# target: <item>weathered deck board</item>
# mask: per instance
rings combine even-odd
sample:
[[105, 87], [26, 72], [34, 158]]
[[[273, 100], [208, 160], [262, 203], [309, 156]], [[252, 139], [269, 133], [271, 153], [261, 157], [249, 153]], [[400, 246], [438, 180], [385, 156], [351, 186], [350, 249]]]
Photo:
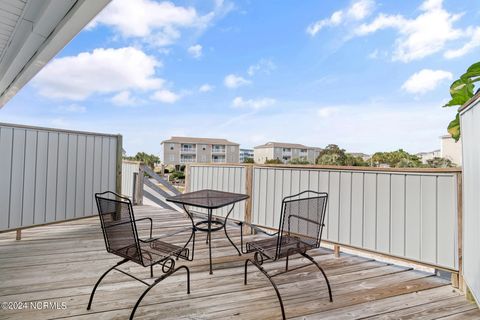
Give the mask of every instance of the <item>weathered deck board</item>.
[[[100, 275], [119, 259], [106, 253], [98, 219], [94, 217], [65, 223], [24, 230], [21, 241], [16, 241], [14, 233], [0, 233], [0, 301], [35, 301], [66, 302], [66, 310], [0, 310], [0, 319], [126, 319], [137, 299], [144, 289], [143, 285], [117, 272], [109, 274], [97, 291], [91, 312], [85, 309], [93, 285]], [[334, 296], [334, 303], [329, 303], [324, 279], [313, 265], [276, 278], [285, 303], [287, 317], [298, 319], [462, 319], [480, 319], [480, 312], [475, 305], [469, 303], [444, 280], [430, 274], [361, 257], [344, 254], [339, 258], [335, 258], [331, 251], [322, 248], [310, 251], [329, 276]], [[191, 294], [186, 295], [185, 274], [180, 272], [162, 282], [146, 296], [136, 314], [137, 319], [279, 319], [281, 314], [275, 294], [266, 278], [253, 267], [249, 266], [248, 285], [243, 286], [243, 269], [245, 257], [239, 257], [221, 232], [214, 234], [212, 243], [214, 260], [214, 275], [208, 274], [208, 254], [204, 234], [198, 234], [194, 261], [185, 263], [192, 271]], [[135, 208], [137, 217], [150, 216], [154, 218], [154, 233], [158, 235], [171, 232], [189, 226], [189, 221], [176, 212], [144, 206]], [[150, 282], [148, 269], [131, 263], [123, 268]], [[189, 236], [187, 232], [169, 237], [170, 241], [181, 244]], [[285, 266], [283, 261], [264, 264], [268, 270], [281, 270]], [[306, 259], [299, 257], [289, 260], [292, 267], [306, 263]], [[230, 227], [232, 239], [239, 244], [239, 230]], [[148, 224], [139, 226], [140, 233], [145, 235], [148, 231]]]

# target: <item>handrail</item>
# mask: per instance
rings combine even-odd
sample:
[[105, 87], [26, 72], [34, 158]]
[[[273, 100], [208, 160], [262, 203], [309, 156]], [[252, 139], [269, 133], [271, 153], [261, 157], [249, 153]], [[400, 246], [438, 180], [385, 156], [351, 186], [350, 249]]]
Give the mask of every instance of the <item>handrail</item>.
[[[283, 169], [281, 168], [294, 169], [323, 169], [327, 170], [350, 171], [386, 172], [409, 173], [462, 173], [462, 167], [444, 168], [394, 168], [372, 167], [350, 166], [319, 165], [307, 165], [285, 164], [254, 164], [232, 163], [224, 162], [226, 163], [215, 163], [215, 165], [220, 166], [233, 166], [244, 167], [267, 168], [276, 168]], [[191, 166], [207, 166], [212, 165], [212, 163], [192, 163]]]
[[156, 173], [149, 167], [148, 166], [144, 166], [144, 170], [146, 174], [147, 174], [158, 182], [164, 186], [175, 195], [177, 195], [181, 193], [181, 192], [176, 189], [173, 185], [168, 182], [168, 181], [161, 177]]

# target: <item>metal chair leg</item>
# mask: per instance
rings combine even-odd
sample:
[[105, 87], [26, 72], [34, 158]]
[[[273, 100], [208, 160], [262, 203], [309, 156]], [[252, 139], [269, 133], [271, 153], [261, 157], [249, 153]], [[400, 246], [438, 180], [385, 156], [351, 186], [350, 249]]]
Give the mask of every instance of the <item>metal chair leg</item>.
[[163, 275], [157, 279], [156, 279], [154, 283], [149, 286], [142, 294], [137, 301], [130, 315], [130, 320], [133, 320], [134, 315], [140, 303], [149, 291], [156, 285], [160, 282], [176, 272], [181, 269], [185, 269], [187, 272], [187, 294], [190, 294], [190, 272], [187, 266], [181, 266], [176, 269]]
[[328, 289], [329, 294], [329, 298], [330, 302], [333, 302], [332, 292], [331, 291], [331, 287], [328, 279], [325, 272], [324, 271], [316, 261], [312, 257], [305, 253], [300, 253], [300, 254], [308, 259], [315, 265], [316, 265], [323, 275], [326, 281]]
[[125, 259], [119, 262], [115, 265], [107, 270], [97, 281], [92, 291], [90, 296], [89, 301], [87, 308], [87, 310], [91, 310], [91, 306], [95, 292], [98, 286], [105, 276], [111, 271], [117, 267], [129, 261], [128, 259]]
[[282, 319], [284, 320], [286, 319], [284, 307], [282, 298], [281, 297], [280, 293], [277, 286], [272, 279], [268, 274], [265, 269], [255, 262], [255, 261], [248, 259], [245, 262], [245, 264], [244, 285], [247, 285], [247, 270], [248, 262], [252, 263], [255, 266], [266, 276], [275, 290], [278, 299], [280, 304], [282, 315]]

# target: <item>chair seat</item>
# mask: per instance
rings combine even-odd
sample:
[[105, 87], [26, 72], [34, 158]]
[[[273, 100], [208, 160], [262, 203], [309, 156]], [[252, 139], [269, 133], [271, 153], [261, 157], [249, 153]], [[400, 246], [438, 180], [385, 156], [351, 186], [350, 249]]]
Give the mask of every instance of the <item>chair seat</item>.
[[[279, 254], [277, 257], [277, 259], [281, 258], [298, 253], [303, 253], [311, 249], [316, 247], [316, 243], [315, 239], [302, 238], [294, 236], [288, 236], [284, 235], [282, 238], [282, 243]], [[246, 243], [246, 248], [247, 252], [261, 252], [262, 254], [270, 259], [274, 259], [276, 255], [278, 237], [273, 237], [275, 238], [270, 238], [252, 241]]]
[[[163, 260], [173, 256], [173, 258], [177, 256], [184, 259], [188, 259], [189, 252], [188, 248], [185, 248], [158, 240], [148, 241], [149, 242], [141, 241], [139, 242], [142, 255], [143, 266], [149, 266]], [[125, 257], [130, 257], [132, 261], [140, 263], [140, 260], [137, 254], [132, 254], [132, 250], [135, 251], [136, 249], [134, 245], [123, 248], [115, 253]]]

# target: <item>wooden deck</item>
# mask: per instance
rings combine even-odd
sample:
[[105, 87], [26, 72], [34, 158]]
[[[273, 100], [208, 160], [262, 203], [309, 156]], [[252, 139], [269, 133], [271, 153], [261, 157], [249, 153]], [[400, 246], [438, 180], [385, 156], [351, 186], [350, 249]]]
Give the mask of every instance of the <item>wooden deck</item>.
[[[0, 233], [0, 301], [35, 301], [65, 303], [66, 309], [22, 310], [0, 310], [0, 319], [127, 319], [134, 304], [145, 288], [142, 284], [118, 272], [113, 272], [108, 275], [97, 291], [91, 312], [86, 310], [89, 294], [99, 276], [119, 259], [105, 251], [98, 219], [94, 217], [65, 223], [23, 230], [21, 241], [15, 241], [15, 233]], [[284, 300], [287, 318], [295, 319], [480, 319], [480, 311], [450, 286], [449, 282], [430, 274], [343, 253], [340, 258], [335, 258], [331, 250], [323, 249], [310, 251], [326, 271], [331, 283], [334, 297], [334, 303], [328, 302], [326, 285], [320, 273], [312, 266], [276, 278]], [[245, 257], [238, 257], [221, 232], [213, 234], [214, 274], [209, 276], [205, 234], [199, 234], [196, 244], [195, 261], [186, 263], [192, 271], [192, 291], [190, 295], [186, 295], [185, 276], [181, 271], [159, 284], [146, 296], [136, 314], [137, 319], [280, 319], [281, 312], [274, 291], [265, 277], [253, 267], [249, 267], [249, 285], [243, 286], [243, 265]], [[180, 213], [144, 206], [135, 208], [137, 217], [150, 216], [154, 218], [154, 234], [159, 235], [190, 224]], [[130, 263], [121, 267], [150, 282], [148, 269]], [[284, 263], [265, 263], [265, 268], [269, 270], [281, 268]], [[291, 266], [305, 263], [305, 259], [298, 257], [289, 261]], [[239, 242], [239, 231], [232, 227], [231, 235], [234, 241]], [[172, 240], [182, 242], [186, 235], [178, 235]], [[144, 224], [140, 233], [145, 234], [148, 224]]]

